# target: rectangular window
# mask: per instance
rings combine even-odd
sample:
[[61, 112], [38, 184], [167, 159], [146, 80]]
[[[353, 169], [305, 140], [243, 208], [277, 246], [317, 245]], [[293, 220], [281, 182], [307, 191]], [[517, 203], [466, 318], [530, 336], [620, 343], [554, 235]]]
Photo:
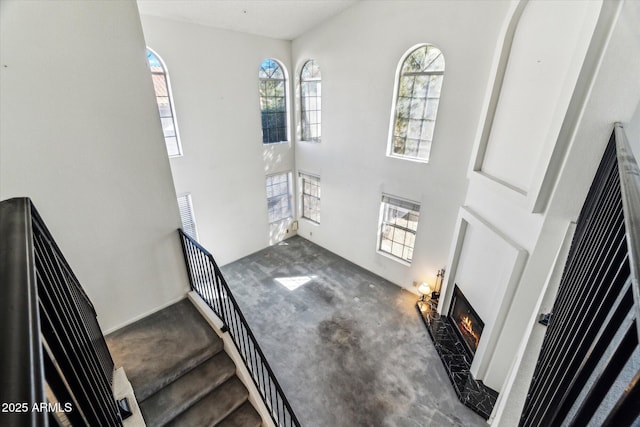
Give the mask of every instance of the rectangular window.
[[268, 208], [268, 217], [269, 223], [274, 223], [292, 217], [292, 202], [291, 179], [290, 173], [287, 172], [279, 174], [271, 175], [266, 177], [266, 185]]
[[411, 263], [412, 259], [419, 217], [420, 206], [418, 203], [400, 199], [387, 195], [382, 196], [378, 250], [408, 263]]
[[191, 237], [196, 240], [198, 240], [198, 238], [194, 214], [193, 209], [192, 201], [190, 193], [186, 193], [178, 197], [178, 201], [179, 211], [182, 223], [182, 227], [184, 232]]
[[300, 173], [302, 200], [302, 217], [319, 224], [320, 222], [320, 199], [321, 195], [320, 184], [320, 178], [315, 176]]

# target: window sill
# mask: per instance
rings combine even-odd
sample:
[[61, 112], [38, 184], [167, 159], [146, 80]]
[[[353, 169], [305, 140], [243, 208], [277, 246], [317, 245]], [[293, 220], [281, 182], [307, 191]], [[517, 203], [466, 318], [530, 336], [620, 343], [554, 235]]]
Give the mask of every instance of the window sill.
[[376, 251], [379, 255], [397, 262], [407, 267], [411, 267], [411, 263], [387, 253], [377, 249]]
[[276, 225], [282, 223], [286, 221], [290, 221], [294, 219], [293, 218], [292, 216], [289, 217], [280, 219], [270, 222], [269, 221], [269, 225]]
[[308, 218], [304, 217], [301, 216], [299, 219], [302, 220], [306, 221], [305, 222], [315, 226], [319, 226], [321, 224], [318, 222], [316, 222]]
[[411, 157], [403, 156], [401, 155], [387, 154], [387, 157], [401, 160], [410, 161], [416, 163], [428, 164], [429, 163], [429, 159], [419, 159]]
[[286, 144], [290, 144], [290, 141], [279, 141], [277, 142], [266, 142], [268, 143], [263, 142], [263, 146], [279, 145]]

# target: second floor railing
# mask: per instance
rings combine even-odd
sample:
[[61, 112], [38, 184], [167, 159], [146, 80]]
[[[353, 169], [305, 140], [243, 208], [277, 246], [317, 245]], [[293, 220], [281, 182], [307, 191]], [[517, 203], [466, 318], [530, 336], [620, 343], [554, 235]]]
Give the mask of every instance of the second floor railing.
[[223, 322], [231, 337], [268, 409], [275, 424], [282, 427], [301, 426], [294, 413], [245, 318], [241, 311], [212, 255], [193, 239], [182, 231], [178, 230], [180, 235], [191, 287], [206, 303]]
[[2, 291], [0, 298], [0, 397], [3, 407], [0, 416], [0, 425], [23, 426], [69, 425], [78, 426], [121, 426], [122, 422], [117, 403], [112, 392], [113, 362], [97, 320], [94, 308], [65, 259], [42, 219], [29, 198], [16, 198], [0, 202], [0, 283]]
[[577, 222], [576, 230], [553, 308], [553, 314], [545, 336], [520, 422], [520, 426], [640, 426], [640, 286], [640, 172], [621, 124], [616, 124], [614, 133], [611, 137]]

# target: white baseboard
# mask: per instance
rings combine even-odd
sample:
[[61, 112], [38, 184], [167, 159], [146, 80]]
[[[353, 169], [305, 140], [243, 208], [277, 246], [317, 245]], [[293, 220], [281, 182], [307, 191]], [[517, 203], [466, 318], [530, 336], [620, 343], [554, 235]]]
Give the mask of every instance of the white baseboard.
[[150, 315], [178, 302], [185, 298], [186, 294], [182, 294], [182, 295], [167, 302], [148, 311], [138, 315], [133, 318], [126, 321], [118, 325], [107, 330], [103, 331], [103, 335], [107, 335]]
[[123, 421], [123, 427], [146, 427], [146, 424], [143, 418], [136, 398], [132, 386], [127, 377], [123, 367], [121, 367], [114, 371], [113, 382], [113, 393], [116, 400], [119, 400], [126, 397], [128, 400], [132, 415]]
[[271, 417], [270, 412], [263, 401], [260, 394], [233, 341], [228, 332], [222, 333], [221, 329], [224, 324], [220, 318], [213, 312], [196, 292], [192, 291], [188, 293], [188, 297], [194, 305], [211, 326], [216, 333], [224, 342], [224, 349], [235, 364], [236, 368], [236, 374], [249, 392], [249, 400], [253, 406], [258, 412], [262, 419], [262, 427], [276, 427]]

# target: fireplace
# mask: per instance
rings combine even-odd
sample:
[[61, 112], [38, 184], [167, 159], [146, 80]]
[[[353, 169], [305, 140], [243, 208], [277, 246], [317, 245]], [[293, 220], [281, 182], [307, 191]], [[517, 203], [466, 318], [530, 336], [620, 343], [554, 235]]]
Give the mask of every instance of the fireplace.
[[452, 325], [464, 344], [470, 357], [473, 358], [482, 334], [484, 323], [468, 301], [456, 283], [449, 311], [448, 318]]
[[437, 311], [437, 302], [431, 299], [426, 305], [423, 299], [418, 300], [416, 307], [419, 315], [424, 323], [450, 379], [456, 394], [462, 403], [469, 407], [486, 419], [489, 419], [498, 397], [498, 392], [485, 385], [481, 380], [476, 380], [470, 372], [473, 357], [478, 345], [484, 325], [477, 313], [473, 309], [459, 288], [455, 285], [448, 316], [441, 316]]

